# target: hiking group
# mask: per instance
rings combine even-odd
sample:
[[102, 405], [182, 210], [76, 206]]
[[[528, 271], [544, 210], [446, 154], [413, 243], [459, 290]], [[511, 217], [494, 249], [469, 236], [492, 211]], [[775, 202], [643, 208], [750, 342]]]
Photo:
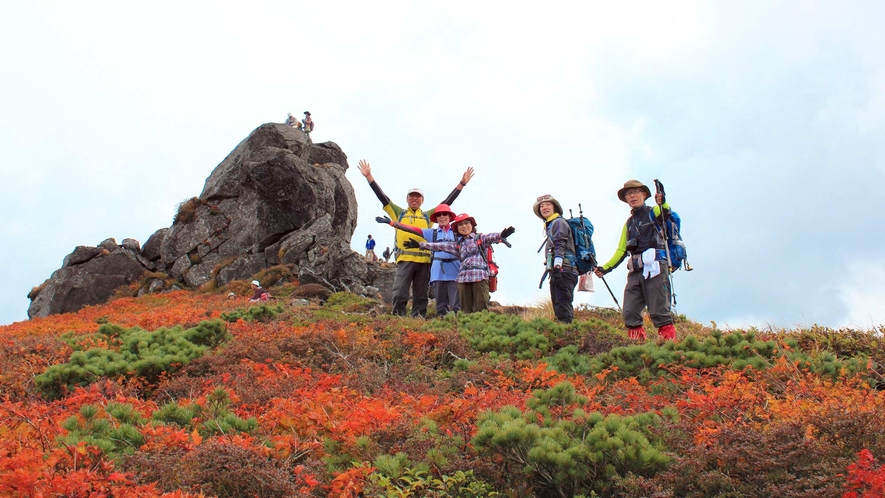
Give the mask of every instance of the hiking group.
[[[686, 254], [679, 235], [680, 219], [665, 200], [663, 186], [656, 180], [655, 206], [646, 206], [646, 200], [651, 197], [650, 189], [637, 180], [628, 180], [616, 195], [631, 208], [615, 253], [605, 264], [597, 265], [592, 239], [593, 225], [583, 216], [565, 218], [561, 203], [549, 194], [538, 197], [532, 208], [535, 215], [544, 221], [545, 242], [540, 249], [545, 251], [545, 271], [542, 282], [549, 276], [549, 291], [556, 320], [566, 324], [574, 320], [574, 294], [580, 279], [583, 290], [592, 290], [591, 273], [605, 282], [604, 276], [627, 259], [628, 274], [624, 294], [623, 318], [630, 338], [641, 341], [646, 338], [641, 312], [646, 308], [661, 338], [677, 340], [671, 311], [672, 289], [671, 273], [682, 265]], [[406, 207], [400, 207], [385, 194], [373, 176], [370, 163], [360, 159], [358, 168], [378, 198], [386, 215], [376, 217], [376, 221], [396, 228], [394, 257], [397, 264], [393, 289], [393, 315], [405, 315], [410, 295], [412, 299], [411, 317], [427, 317], [428, 286], [436, 300], [437, 317], [452, 312], [471, 313], [489, 309], [489, 293], [495, 291], [497, 267], [492, 259], [492, 244], [509, 244], [506, 239], [516, 231], [511, 225], [498, 232], [478, 233], [476, 219], [466, 213], [456, 215], [450, 207], [475, 174], [472, 167], [467, 169], [452, 192], [433, 209], [422, 211], [424, 196], [421, 188], [410, 188], [406, 195]]]

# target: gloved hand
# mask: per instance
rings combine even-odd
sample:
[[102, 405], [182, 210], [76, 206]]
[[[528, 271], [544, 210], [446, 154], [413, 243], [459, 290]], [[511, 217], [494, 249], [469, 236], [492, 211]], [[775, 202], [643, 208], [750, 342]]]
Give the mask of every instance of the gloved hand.
[[555, 257], [554, 260], [553, 265], [555, 269], [560, 269], [562, 268], [563, 258], [559, 257]]
[[377, 223], [386, 224], [390, 225], [391, 223], [392, 225], [392, 221], [389, 217], [385, 216], [379, 216], [375, 218], [375, 219]]
[[510, 226], [501, 231], [501, 236], [504, 240], [515, 232], [515, 228], [511, 226]]
[[413, 239], [407, 239], [402, 245], [406, 248], [415, 249], [420, 248], [420, 243], [417, 241]]

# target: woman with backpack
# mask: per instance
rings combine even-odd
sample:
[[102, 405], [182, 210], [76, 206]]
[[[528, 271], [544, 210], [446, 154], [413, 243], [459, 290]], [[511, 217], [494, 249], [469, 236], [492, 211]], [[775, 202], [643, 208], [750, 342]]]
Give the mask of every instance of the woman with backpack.
[[[430, 285], [436, 301], [436, 312], [438, 317], [444, 316], [449, 312], [457, 312], [461, 310], [460, 301], [456, 279], [460, 269], [460, 262], [456, 255], [441, 251], [434, 251], [431, 260]], [[454, 229], [450, 223], [455, 216], [448, 204], [442, 203], [437, 206], [429, 217], [431, 222], [437, 224], [437, 228], [423, 228], [394, 221], [387, 217], [375, 217], [378, 223], [388, 224], [398, 229], [415, 235], [431, 242], [456, 241]]]
[[411, 239], [404, 242], [404, 247], [427, 249], [434, 251], [442, 251], [457, 255], [461, 265], [456, 280], [460, 297], [461, 311], [466, 313], [479, 312], [489, 308], [489, 283], [490, 271], [487, 259], [487, 251], [490, 244], [501, 242], [516, 231], [512, 226], [506, 228], [499, 233], [480, 234], [476, 232], [476, 220], [464, 212], [455, 217], [451, 223], [457, 233], [456, 241], [438, 242], [421, 242]]
[[571, 323], [574, 318], [573, 302], [574, 292], [578, 282], [578, 271], [575, 265], [575, 243], [572, 235], [572, 231], [566, 219], [562, 217], [563, 211], [559, 202], [548, 193], [538, 197], [533, 206], [533, 212], [544, 221], [546, 241], [545, 250], [546, 271], [549, 275], [549, 284], [550, 294], [556, 320], [563, 323]]

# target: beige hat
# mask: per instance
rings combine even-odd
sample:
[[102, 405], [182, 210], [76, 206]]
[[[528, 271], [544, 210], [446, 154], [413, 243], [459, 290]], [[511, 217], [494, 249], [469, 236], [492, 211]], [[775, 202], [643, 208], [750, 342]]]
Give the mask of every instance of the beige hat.
[[260, 285], [259, 281], [255, 280], [254, 279], [251, 283], [251, 284], [256, 286], [260, 286]]
[[624, 202], [627, 202], [625, 198], [627, 191], [632, 189], [639, 188], [645, 191], [645, 200], [652, 196], [648, 187], [637, 180], [629, 180], [625, 183], [623, 188], [619, 190], [617, 194], [619, 199]]
[[541, 215], [540, 210], [540, 204], [544, 202], [550, 202], [554, 205], [554, 209], [558, 214], [563, 215], [563, 211], [561, 206], [559, 202], [549, 194], [544, 194], [546, 195], [539, 196], [533, 206], [533, 211], [537, 216], [543, 220], [547, 219]]
[[407, 196], [408, 195], [415, 193], [416, 193], [422, 196], [423, 198], [423, 192], [420, 188], [414, 187], [416, 188], [412, 188], [407, 192]]

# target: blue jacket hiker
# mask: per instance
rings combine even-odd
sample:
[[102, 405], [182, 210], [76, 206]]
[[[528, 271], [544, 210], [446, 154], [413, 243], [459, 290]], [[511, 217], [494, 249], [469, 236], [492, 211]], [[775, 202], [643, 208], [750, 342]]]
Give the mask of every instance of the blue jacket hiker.
[[[432, 252], [431, 265], [430, 283], [436, 302], [436, 308], [437, 316], [443, 317], [450, 311], [454, 312], [461, 311], [460, 300], [456, 280], [461, 264], [457, 255], [441, 251]], [[422, 228], [393, 221], [386, 217], [376, 217], [377, 222], [391, 225], [398, 229], [418, 236], [428, 241], [433, 242], [455, 241], [455, 233], [449, 223], [455, 215], [447, 204], [439, 204], [430, 216], [430, 221], [437, 224], [437, 228]]]
[[376, 241], [372, 237], [372, 235], [368, 235], [368, 238], [365, 247], [366, 251], [365, 254], [365, 258], [369, 261], [373, 261], [377, 259], [374, 252], [374, 249], [376, 245]]
[[487, 252], [489, 244], [498, 243], [516, 231], [513, 227], [506, 228], [499, 233], [480, 234], [476, 233], [476, 223], [474, 218], [462, 212], [451, 222], [458, 234], [455, 241], [439, 242], [419, 242], [412, 239], [405, 241], [405, 246], [411, 248], [418, 247], [435, 251], [443, 251], [453, 254], [457, 254], [461, 264], [456, 280], [460, 296], [461, 310], [466, 313], [479, 312], [489, 308], [489, 279], [490, 273]]
[[[406, 240], [415, 236], [399, 229], [396, 239], [397, 252], [396, 259], [397, 265], [393, 293], [393, 315], [405, 315], [410, 292], [413, 299], [411, 317], [425, 317], [428, 303], [428, 285], [430, 281], [431, 265], [431, 255], [430, 251], [404, 245]], [[426, 211], [420, 210], [424, 200], [423, 192], [417, 188], [413, 188], [408, 191], [406, 200], [408, 207], [405, 209], [393, 203], [376, 182], [372, 174], [370, 164], [364, 160], [359, 160], [359, 169], [382, 204], [384, 210], [392, 220], [423, 229], [431, 227], [430, 216], [434, 215], [434, 210]], [[474, 175], [473, 168], [471, 167], [465, 171], [456, 187], [442, 203], [450, 206]]]

